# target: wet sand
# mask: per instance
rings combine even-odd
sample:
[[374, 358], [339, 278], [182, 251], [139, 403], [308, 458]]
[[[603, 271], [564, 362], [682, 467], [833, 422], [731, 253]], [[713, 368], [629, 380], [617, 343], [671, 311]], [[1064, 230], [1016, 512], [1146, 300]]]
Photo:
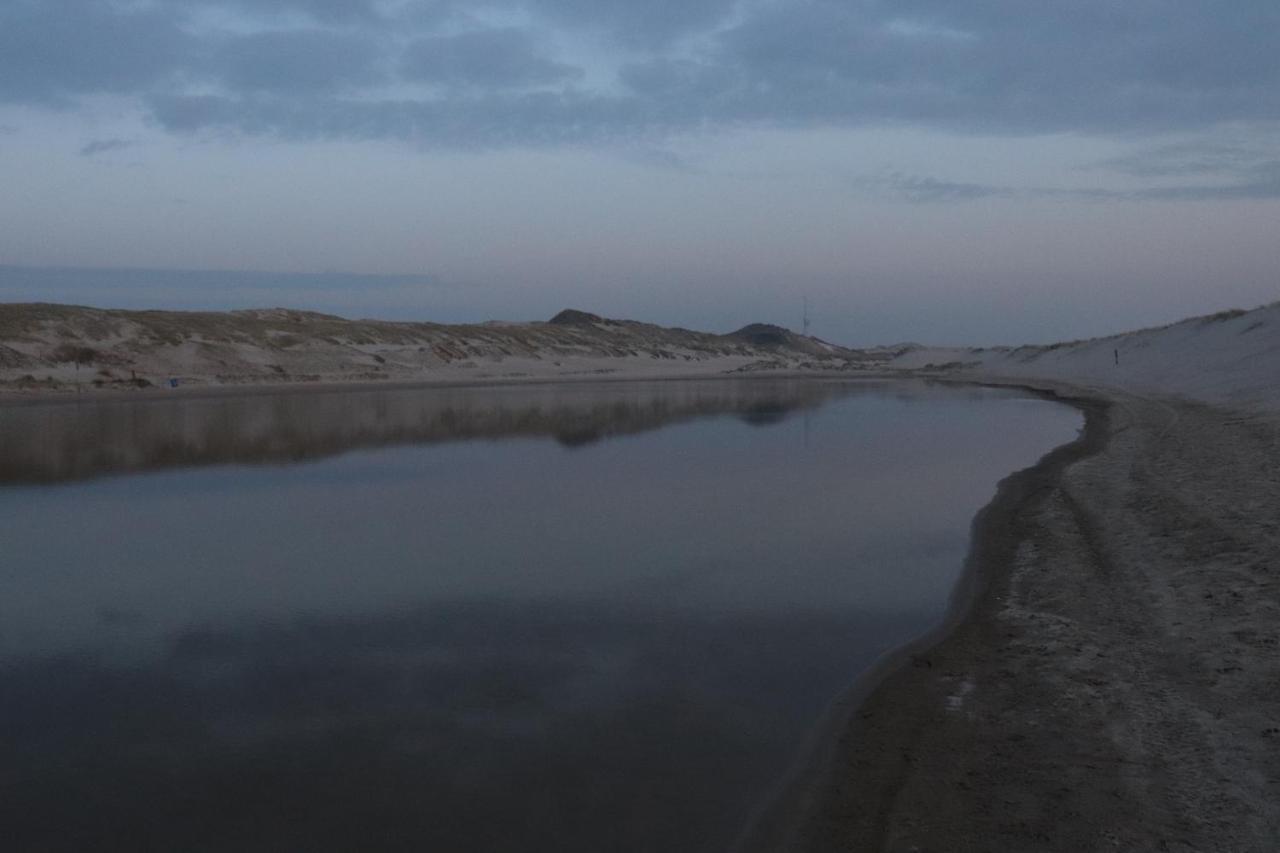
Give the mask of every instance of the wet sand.
[[1280, 535], [1280, 426], [1274, 417], [1112, 392], [1074, 400], [1088, 415], [1082, 438], [1004, 481], [995, 500], [976, 518], [968, 570], [947, 624], [885, 662], [835, 710], [827, 746], [760, 829], [751, 850], [848, 851], [1274, 851], [1280, 835]]

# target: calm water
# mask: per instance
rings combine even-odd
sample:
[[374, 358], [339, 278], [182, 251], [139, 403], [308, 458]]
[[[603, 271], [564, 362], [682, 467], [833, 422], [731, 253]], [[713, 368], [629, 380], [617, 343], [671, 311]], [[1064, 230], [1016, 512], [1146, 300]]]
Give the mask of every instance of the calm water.
[[0, 408], [0, 835], [11, 850], [246, 851], [725, 851], [783, 775], [825, 708], [876, 657], [939, 619], [966, 552], [969, 522], [1002, 477], [1076, 435], [1081, 419], [1072, 409], [1006, 392], [873, 383], [758, 380], [314, 393]]

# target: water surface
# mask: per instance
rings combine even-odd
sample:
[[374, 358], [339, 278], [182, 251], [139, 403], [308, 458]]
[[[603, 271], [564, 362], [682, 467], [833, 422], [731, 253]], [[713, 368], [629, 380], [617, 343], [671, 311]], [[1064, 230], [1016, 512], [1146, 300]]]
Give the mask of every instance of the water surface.
[[782, 776], [825, 708], [876, 657], [938, 621], [967, 549], [968, 524], [1002, 477], [1076, 435], [1080, 415], [1064, 407], [1002, 391], [834, 381], [723, 380], [463, 389], [382, 390], [0, 407], [0, 831], [19, 850], [180, 850], [720, 851], [728, 848]]

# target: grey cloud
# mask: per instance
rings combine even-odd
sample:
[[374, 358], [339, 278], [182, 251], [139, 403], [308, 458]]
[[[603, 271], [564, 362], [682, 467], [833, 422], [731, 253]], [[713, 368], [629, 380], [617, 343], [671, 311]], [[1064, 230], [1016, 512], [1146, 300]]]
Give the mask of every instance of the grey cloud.
[[623, 149], [619, 154], [627, 161], [654, 168], [691, 174], [705, 174], [705, 170], [696, 165], [686, 158], [672, 151], [658, 147], [648, 147], [642, 146]]
[[[306, 12], [321, 20], [373, 19], [379, 17], [377, 0], [273, 0], [281, 5]], [[240, 0], [240, 6], [251, 8], [264, 6], [264, 0]]]
[[369, 101], [292, 97], [158, 96], [148, 102], [159, 124], [172, 131], [188, 133], [226, 128], [249, 135], [268, 135], [295, 140], [346, 138], [362, 140], [394, 138], [426, 147], [495, 148], [623, 141], [633, 143], [653, 130], [618, 100], [577, 93], [532, 92], [513, 94], [489, 94], [468, 98]]
[[857, 189], [877, 195], [888, 195], [897, 199], [914, 203], [928, 203], [966, 201], [997, 197], [1006, 198], [1016, 196], [1019, 192], [1009, 187], [974, 183], [946, 181], [927, 176], [913, 175], [895, 172], [887, 175], [857, 178], [853, 183]]
[[740, 70], [727, 65], [683, 59], [661, 59], [633, 63], [623, 66], [619, 72], [620, 82], [641, 97], [657, 102], [699, 104], [704, 111], [715, 111], [714, 102], [743, 98], [742, 87], [747, 83]]
[[1280, 50], [1280, 5], [1256, 0], [1230, 4], [1144, 0], [1123, 4], [1101, 0], [1051, 0], [1030, 6], [1013, 0], [908, 0], [904, 2], [851, 4], [810, 0], [790, 3], [751, 18], [724, 36], [724, 56], [749, 71], [757, 88], [779, 102], [799, 96], [792, 110], [829, 120], [909, 120], [958, 128], [1025, 132], [1081, 130], [1109, 132], [1204, 125], [1233, 117], [1280, 117], [1280, 64], [1272, 59]]
[[88, 93], [133, 93], [151, 88], [176, 71], [190, 41], [173, 16], [163, 11], [120, 9], [108, 3], [91, 0], [8, 0], [0, 5], [0, 102], [57, 103]]
[[1275, 155], [1276, 144], [1261, 146], [1254, 143], [1197, 140], [1150, 147], [1093, 164], [1093, 168], [1100, 168], [1142, 178], [1249, 172], [1270, 162]]
[[927, 176], [896, 173], [855, 178], [852, 182], [855, 191], [873, 196], [920, 204], [970, 201], [993, 198], [1012, 199], [1066, 199], [1103, 202], [1252, 200], [1280, 200], [1280, 159], [1256, 166], [1237, 179], [1229, 181], [1131, 189], [1028, 187], [946, 181]]
[[680, 37], [705, 33], [726, 19], [738, 5], [738, 0], [528, 0], [527, 8], [535, 15], [569, 28], [591, 28], [603, 30], [622, 42], [634, 45], [660, 46]]
[[[99, 91], [132, 94], [153, 107], [159, 124], [176, 131], [216, 128], [292, 138], [381, 136], [434, 145], [538, 145], [739, 126], [852, 126], [891, 123], [982, 133], [1088, 132], [1119, 135], [1211, 128], [1224, 122], [1280, 121], [1280, 4], [1272, 0], [1040, 0], [771, 0], [494, 0], [483, 8], [531, 27], [457, 33], [469, 7], [451, 0], [409, 6], [366, 0], [156, 0], [150, 5], [116, 5], [106, 0], [10, 0], [0, 7], [0, 100], [49, 103]], [[551, 28], [560, 43], [591, 36], [587, 51], [624, 44], [618, 90], [583, 90], [588, 79], [530, 35]], [[236, 37], [204, 29], [198, 10], [237, 10], [244, 28], [271, 26], [277, 30]], [[430, 83], [431, 98], [409, 99], [404, 93]], [[311, 29], [283, 30], [301, 15], [312, 21]], [[946, 187], [921, 187], [919, 195], [945, 194]], [[451, 13], [450, 30], [439, 31], [440, 18]]]
[[[322, 23], [347, 23], [376, 21], [382, 17], [377, 0], [161, 0], [169, 5], [190, 10], [226, 8], [233, 8], [251, 16], [270, 17], [288, 13], [300, 13]], [[415, 5], [432, 5], [420, 3]]]
[[864, 7], [816, 2], [799, 2], [783, 6], [777, 6], [752, 18], [727, 33], [723, 41], [724, 55], [752, 73], [761, 82], [774, 84], [799, 83], [847, 86], [851, 84], [907, 86], [941, 77], [954, 78], [954, 85], [963, 81], [955, 78], [978, 61], [981, 49], [974, 39], [904, 37], [891, 27], [892, 20], [865, 14]]
[[1151, 188], [1134, 193], [1136, 198], [1154, 200], [1179, 200], [1188, 201], [1211, 200], [1267, 200], [1280, 199], [1280, 160], [1274, 160], [1268, 163], [1260, 164], [1250, 169], [1238, 180], [1228, 183]]
[[1132, 193], [1130, 197], [1163, 200], [1262, 199], [1280, 198], [1280, 158], [1273, 132], [1255, 128], [1252, 134], [1235, 134], [1222, 140], [1200, 138], [1144, 148], [1128, 154], [1093, 164], [1093, 168], [1111, 171], [1146, 180], [1178, 180], [1178, 184], [1146, 188]]
[[92, 140], [83, 146], [80, 150], [81, 156], [91, 157], [100, 154], [123, 149], [129, 147], [134, 144], [131, 140], [112, 138], [110, 139], [104, 139]]
[[452, 86], [501, 88], [559, 82], [581, 77], [582, 71], [569, 65], [553, 61], [540, 54], [534, 39], [528, 32], [513, 28], [496, 28], [467, 32], [450, 36], [421, 38], [413, 42], [404, 54], [403, 67], [406, 76], [421, 81]]
[[297, 30], [254, 34], [223, 41], [212, 54], [211, 69], [233, 92], [300, 92], [333, 91], [365, 86], [379, 81], [378, 68], [379, 52], [377, 43], [366, 36], [318, 30]]

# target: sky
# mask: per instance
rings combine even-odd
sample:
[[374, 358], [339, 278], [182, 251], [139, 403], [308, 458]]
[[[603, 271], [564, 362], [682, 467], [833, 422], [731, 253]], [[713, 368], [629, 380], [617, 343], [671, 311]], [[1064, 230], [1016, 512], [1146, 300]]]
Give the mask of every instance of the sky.
[[364, 317], [458, 321], [546, 319], [562, 308], [724, 332], [754, 320], [798, 327], [807, 302], [814, 334], [849, 346], [899, 342], [994, 344], [1074, 339], [1280, 299], [1280, 2], [1258, 0], [494, 0], [0, 0], [0, 301], [65, 301], [99, 306], [213, 309], [283, 305]]

